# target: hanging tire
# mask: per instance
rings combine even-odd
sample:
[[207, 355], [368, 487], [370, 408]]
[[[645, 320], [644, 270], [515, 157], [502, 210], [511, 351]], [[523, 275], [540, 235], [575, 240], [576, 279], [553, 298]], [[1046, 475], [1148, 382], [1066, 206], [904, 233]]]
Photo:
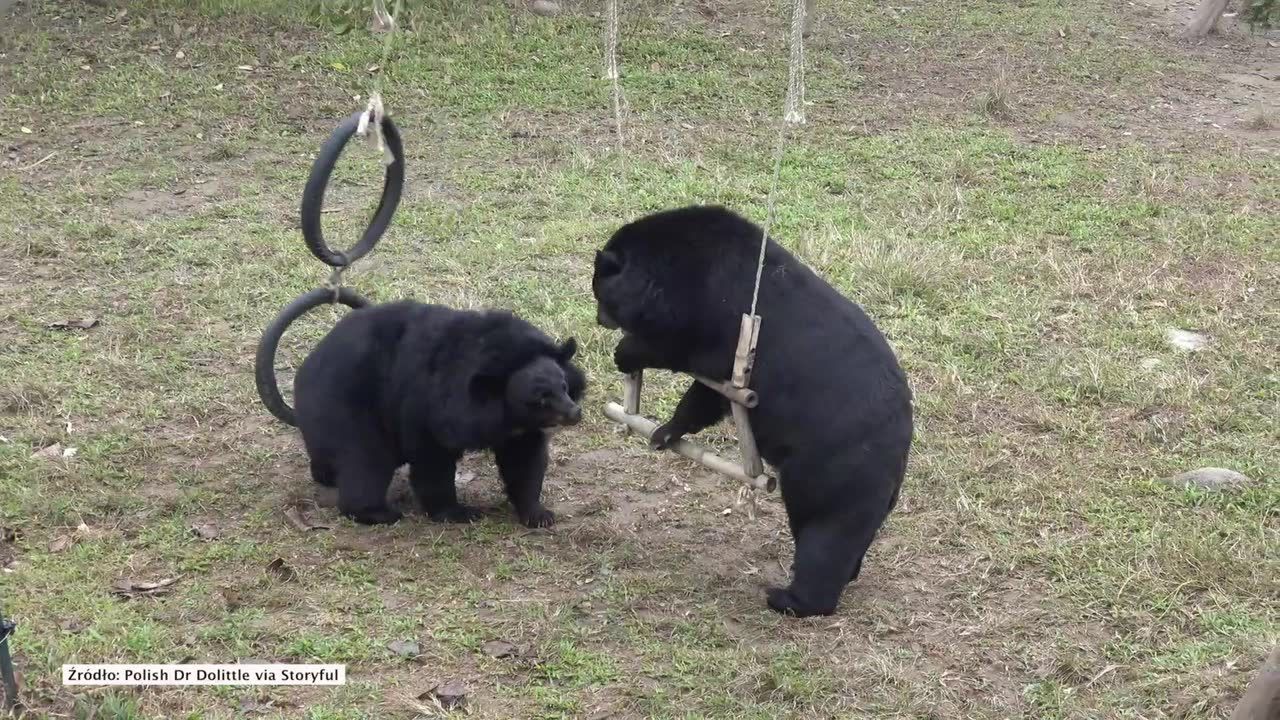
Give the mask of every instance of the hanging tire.
[[[287, 425], [296, 427], [296, 415], [294, 409], [283, 399], [277, 381], [274, 363], [280, 341], [288, 327], [301, 316], [313, 309], [334, 302], [334, 294], [331, 288], [319, 287], [297, 297], [268, 325], [259, 342], [255, 360], [255, 382], [260, 399], [266, 408], [278, 419]], [[358, 309], [371, 304], [368, 300], [349, 288], [340, 287], [336, 301], [352, 309]]]
[[347, 143], [356, 133], [363, 110], [350, 116], [337, 127], [323, 145], [313, 165], [303, 193], [301, 208], [301, 228], [305, 243], [314, 256], [331, 267], [346, 267], [372, 250], [388, 227], [399, 203], [403, 189], [405, 164], [402, 142], [398, 129], [389, 117], [383, 116], [382, 129], [384, 141], [395, 161], [386, 168], [383, 189], [379, 205], [359, 242], [346, 252], [334, 252], [325, 242], [320, 224], [325, 192], [332, 172]]

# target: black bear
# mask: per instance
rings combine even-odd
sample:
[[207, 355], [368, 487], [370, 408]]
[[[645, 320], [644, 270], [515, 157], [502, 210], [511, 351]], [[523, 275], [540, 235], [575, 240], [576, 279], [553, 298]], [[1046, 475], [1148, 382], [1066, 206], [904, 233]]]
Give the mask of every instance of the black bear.
[[[762, 319], [751, 385], [761, 400], [748, 414], [762, 457], [778, 470], [781, 493], [796, 546], [791, 586], [768, 589], [767, 602], [775, 611], [801, 616], [833, 614], [845, 585], [858, 577], [865, 553], [895, 504], [904, 478], [913, 434], [912, 397], [906, 377], [887, 341], [864, 311], [771, 239], [766, 247], [757, 312]], [[624, 331], [613, 358], [619, 371], [626, 373], [654, 367], [726, 381], [730, 378], [742, 314], [749, 313], [763, 230], [739, 215], [718, 206], [693, 206], [651, 214], [619, 228], [596, 255], [592, 285], [600, 325]], [[652, 443], [658, 448], [719, 421], [728, 411], [728, 400], [695, 380], [682, 397], [671, 419], [656, 430]]]
[[433, 521], [472, 522], [480, 513], [459, 503], [455, 486], [456, 463], [466, 450], [492, 449], [508, 496], [521, 522], [533, 528], [553, 525], [555, 515], [541, 504], [541, 491], [548, 460], [548, 430], [579, 422], [586, 377], [570, 361], [577, 349], [573, 337], [559, 345], [534, 326], [505, 311], [463, 311], [412, 301], [399, 301], [355, 310], [340, 320], [299, 366], [294, 385], [297, 424], [310, 458], [312, 478], [322, 485], [337, 487], [339, 512], [363, 524], [394, 523], [402, 514], [387, 505], [386, 492], [397, 468], [408, 462], [411, 489]]

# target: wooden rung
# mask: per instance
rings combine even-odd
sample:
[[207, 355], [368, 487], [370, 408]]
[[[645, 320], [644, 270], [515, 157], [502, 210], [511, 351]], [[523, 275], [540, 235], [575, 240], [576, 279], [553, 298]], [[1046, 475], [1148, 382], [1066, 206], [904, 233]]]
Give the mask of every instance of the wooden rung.
[[752, 389], [735, 387], [729, 383], [712, 380], [698, 375], [692, 375], [698, 382], [714, 390], [735, 404], [748, 408], [753, 408], [757, 407], [759, 400], [757, 393]]
[[[762, 473], [754, 477], [747, 474], [742, 467], [688, 441], [680, 438], [669, 445], [669, 449], [714, 471], [739, 479], [757, 489], [772, 492], [776, 487], [776, 478]], [[649, 440], [658, 427], [656, 423], [642, 416], [627, 413], [624, 408], [616, 403], [610, 402], [605, 405], [605, 415], [614, 421], [624, 424], [633, 432]]]

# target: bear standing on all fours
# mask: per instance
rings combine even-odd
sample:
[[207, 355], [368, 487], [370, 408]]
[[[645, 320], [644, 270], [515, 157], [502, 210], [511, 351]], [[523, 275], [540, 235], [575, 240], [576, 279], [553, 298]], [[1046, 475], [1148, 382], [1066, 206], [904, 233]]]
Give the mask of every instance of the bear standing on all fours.
[[573, 338], [559, 345], [532, 325], [505, 311], [461, 311], [409, 300], [354, 310], [340, 321], [301, 364], [295, 378], [296, 421], [310, 458], [313, 479], [324, 486], [337, 486], [339, 511], [363, 524], [394, 523], [402, 514], [387, 505], [386, 493], [398, 466], [410, 464], [410, 486], [433, 521], [470, 522], [480, 513], [459, 503], [455, 485], [456, 464], [465, 451], [492, 448], [507, 494], [521, 522], [533, 528], [553, 525], [555, 516], [541, 504], [541, 491], [548, 460], [548, 429], [577, 423], [581, 418], [580, 400], [587, 384], [581, 371], [570, 362], [577, 349]]
[[[895, 504], [905, 473], [913, 431], [911, 393], [903, 371], [887, 341], [863, 311], [775, 242], [768, 240], [759, 296], [760, 331], [751, 383], [761, 399], [749, 415], [761, 456], [779, 471], [779, 486], [796, 546], [791, 586], [768, 590], [768, 605], [775, 610], [800, 616], [833, 614], [845, 585], [858, 577], [865, 552]], [[731, 375], [741, 316], [750, 310], [762, 229], [724, 208], [695, 206], [652, 214], [620, 228], [596, 256], [592, 286], [600, 325], [624, 331], [613, 358], [624, 374], [655, 367], [724, 381]], [[718, 422], [728, 411], [728, 401], [696, 380], [683, 395], [671, 419], [655, 431], [652, 440], [659, 447]]]

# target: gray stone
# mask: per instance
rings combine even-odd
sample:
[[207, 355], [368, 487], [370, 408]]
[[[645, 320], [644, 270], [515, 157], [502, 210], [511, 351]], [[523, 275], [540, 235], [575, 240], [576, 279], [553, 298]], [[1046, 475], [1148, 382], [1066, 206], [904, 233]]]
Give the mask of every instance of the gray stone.
[[1164, 484], [1178, 488], [1194, 487], [1203, 490], [1216, 492], [1242, 489], [1253, 483], [1251, 479], [1244, 475], [1233, 470], [1223, 468], [1205, 467], [1163, 479]]
[[560, 13], [560, 8], [559, 4], [550, 0], [533, 0], [529, 7], [533, 13], [546, 17], [554, 17]]
[[1200, 333], [1178, 329], [1171, 328], [1166, 331], [1166, 338], [1169, 343], [1176, 348], [1192, 352], [1198, 351], [1207, 347], [1210, 341], [1208, 336]]

